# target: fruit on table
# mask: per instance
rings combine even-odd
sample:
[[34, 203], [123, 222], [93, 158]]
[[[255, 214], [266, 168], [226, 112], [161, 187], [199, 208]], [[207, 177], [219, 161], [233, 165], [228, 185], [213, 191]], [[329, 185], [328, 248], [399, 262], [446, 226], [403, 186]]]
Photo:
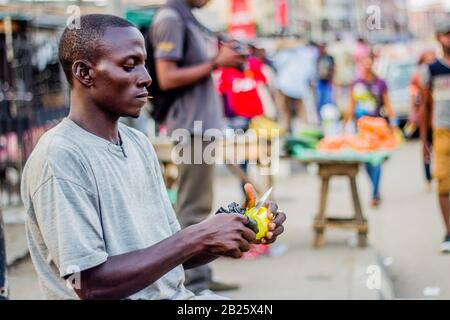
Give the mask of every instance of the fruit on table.
[[249, 125], [249, 128], [255, 130], [257, 136], [264, 139], [271, 140], [276, 139], [285, 134], [284, 129], [279, 126], [278, 123], [264, 116], [260, 116], [252, 119]]
[[383, 150], [392, 150], [398, 147], [400, 139], [396, 135], [389, 126], [386, 120], [382, 118], [368, 117], [362, 117], [358, 122], [358, 134], [355, 136], [347, 136], [343, 135], [324, 138], [319, 144], [317, 150], [325, 152], [338, 152], [344, 149], [350, 149], [360, 153], [371, 152]]

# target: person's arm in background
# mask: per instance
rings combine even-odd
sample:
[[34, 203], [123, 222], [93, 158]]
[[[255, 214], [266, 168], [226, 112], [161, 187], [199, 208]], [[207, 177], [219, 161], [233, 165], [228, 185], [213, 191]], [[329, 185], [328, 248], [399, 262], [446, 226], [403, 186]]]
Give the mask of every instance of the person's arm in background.
[[211, 76], [212, 71], [220, 67], [238, 67], [246, 60], [243, 55], [236, 52], [227, 44], [222, 45], [217, 56], [209, 61], [190, 66], [178, 66], [184, 60], [187, 49], [191, 42], [187, 38], [189, 35], [186, 24], [176, 13], [165, 11], [161, 11], [156, 17], [150, 31], [150, 37], [154, 51], [155, 68], [158, 76], [159, 84], [162, 90], [170, 90], [195, 84], [200, 81]]
[[420, 91], [422, 96], [421, 102], [419, 116], [420, 114], [420, 135], [423, 147], [423, 151], [424, 157], [429, 158], [431, 153], [429, 145], [429, 137], [431, 126], [430, 128], [431, 120], [431, 116], [433, 103], [433, 99], [431, 94], [431, 90], [427, 87], [422, 86]]
[[350, 87], [349, 92], [350, 92], [349, 96], [350, 98], [349, 105], [347, 111], [345, 115], [345, 123], [347, 124], [353, 120], [354, 118], [355, 110], [356, 106], [356, 102], [353, 95], [353, 83]]
[[391, 126], [395, 127], [399, 126], [398, 125], [394, 110], [390, 99], [389, 96], [388, 90], [385, 90], [383, 94], [383, 101], [386, 111], [386, 112], [391, 124]]
[[156, 59], [156, 69], [160, 83], [161, 89], [166, 90], [170, 90], [195, 84], [205, 78], [209, 77], [216, 68], [223, 67], [228, 67], [237, 68], [245, 62], [245, 57], [237, 53], [227, 45], [223, 45], [220, 50], [218, 55], [210, 61], [205, 63], [190, 67], [179, 67], [176, 61], [165, 59]]
[[420, 88], [421, 101], [419, 114], [420, 116], [420, 135], [423, 146], [423, 153], [425, 158], [429, 158], [431, 153], [429, 145], [429, 139], [432, 110], [434, 104], [433, 99], [431, 92], [431, 77], [428, 65], [424, 65], [420, 73], [419, 90]]

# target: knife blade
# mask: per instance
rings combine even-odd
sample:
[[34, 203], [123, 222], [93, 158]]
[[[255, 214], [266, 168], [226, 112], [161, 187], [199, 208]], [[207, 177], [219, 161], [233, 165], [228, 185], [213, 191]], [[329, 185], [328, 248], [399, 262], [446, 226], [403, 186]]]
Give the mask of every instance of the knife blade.
[[257, 211], [259, 211], [264, 205], [268, 199], [273, 189], [273, 187], [271, 187], [258, 201], [254, 209]]

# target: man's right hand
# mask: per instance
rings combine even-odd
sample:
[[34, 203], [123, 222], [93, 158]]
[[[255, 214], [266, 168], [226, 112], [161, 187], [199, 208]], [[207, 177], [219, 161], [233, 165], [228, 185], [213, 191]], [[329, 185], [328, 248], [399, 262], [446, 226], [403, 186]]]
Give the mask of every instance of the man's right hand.
[[218, 67], [223, 67], [238, 68], [242, 66], [245, 62], [246, 58], [244, 54], [240, 52], [236, 52], [229, 44], [223, 44], [225, 45], [221, 46], [220, 50], [217, 56], [214, 60], [214, 64]]
[[192, 226], [194, 233], [199, 241], [201, 241], [204, 246], [204, 250], [211, 255], [220, 256], [226, 256], [238, 259], [241, 258], [243, 253], [249, 251], [251, 243], [255, 241], [256, 235], [252, 230], [246, 227], [249, 218], [243, 215], [234, 214], [224, 215], [226, 214], [212, 217], [199, 224]]

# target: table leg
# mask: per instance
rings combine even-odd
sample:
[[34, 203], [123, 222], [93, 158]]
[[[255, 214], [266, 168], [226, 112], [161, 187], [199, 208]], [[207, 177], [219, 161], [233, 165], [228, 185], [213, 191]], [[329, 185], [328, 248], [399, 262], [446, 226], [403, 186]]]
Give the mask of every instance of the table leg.
[[324, 234], [327, 222], [326, 219], [326, 209], [329, 187], [330, 177], [322, 177], [321, 193], [320, 198], [320, 207], [318, 215], [316, 217], [314, 226], [315, 234], [314, 247], [319, 248], [323, 246], [325, 241]]
[[358, 247], [367, 247], [367, 241], [368, 227], [366, 219], [364, 218], [361, 204], [360, 199], [357, 188], [356, 180], [356, 176], [351, 176], [350, 178], [351, 190], [355, 212], [355, 220], [358, 225]]

